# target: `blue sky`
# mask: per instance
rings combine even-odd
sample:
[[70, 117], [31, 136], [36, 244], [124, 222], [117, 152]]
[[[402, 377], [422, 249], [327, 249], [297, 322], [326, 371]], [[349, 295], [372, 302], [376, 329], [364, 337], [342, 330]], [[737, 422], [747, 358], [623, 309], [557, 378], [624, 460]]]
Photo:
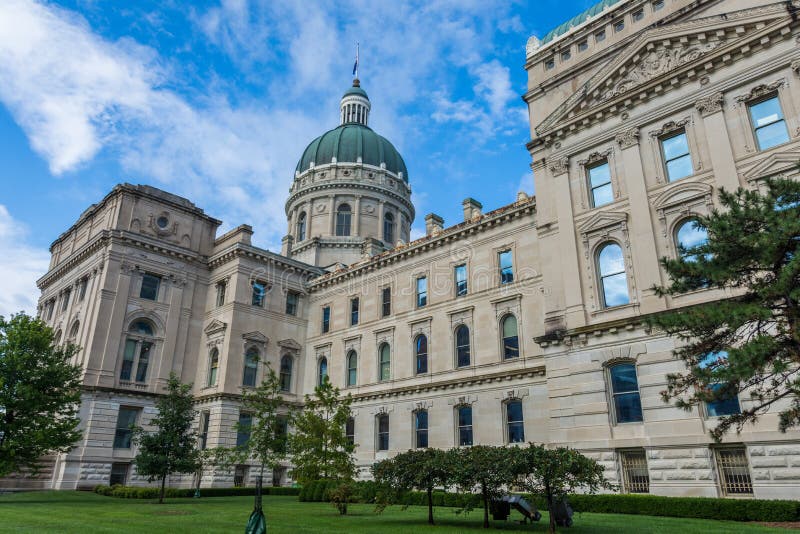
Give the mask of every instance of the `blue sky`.
[[592, 4], [588, 1], [493, 2], [489, 0], [286, 2], [252, 0], [111, 2], [90, 0], [43, 2], [4, 0], [0, 3], [0, 164], [0, 315], [34, 308], [38, 293], [33, 282], [47, 270], [49, 244], [87, 208], [120, 182], [147, 183], [187, 197], [211, 215], [224, 221], [223, 230], [245, 222], [254, 226], [256, 244], [277, 251], [285, 229], [284, 202], [301, 151], [316, 136], [337, 125], [339, 97], [350, 84], [356, 41], [361, 43], [360, 78], [372, 101], [371, 126], [394, 143], [407, 163], [417, 214], [412, 237], [422, 234], [425, 214], [435, 210], [449, 226], [460, 221], [462, 198], [474, 196], [489, 210], [511, 202], [520, 188], [532, 194], [534, 187], [524, 143], [530, 138], [526, 110], [519, 96], [525, 91], [524, 50], [529, 35], [540, 35]]

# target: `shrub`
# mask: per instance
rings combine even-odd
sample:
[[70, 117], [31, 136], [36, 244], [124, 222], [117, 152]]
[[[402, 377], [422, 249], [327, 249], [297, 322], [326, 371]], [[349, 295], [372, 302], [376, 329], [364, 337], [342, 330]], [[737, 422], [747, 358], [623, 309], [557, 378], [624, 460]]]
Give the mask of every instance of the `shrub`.
[[[103, 485], [99, 485], [94, 487], [94, 492], [102, 495], [120, 498], [137, 499], [154, 499], [159, 497], [159, 487], [129, 487], [116, 485], [111, 487]], [[201, 488], [201, 497], [240, 496], [255, 495], [255, 487], [232, 487], [230, 488]], [[298, 495], [300, 488], [284, 487], [264, 487], [261, 492], [265, 495]], [[190, 498], [194, 496], [195, 488], [167, 488], [164, 495], [169, 498]]]

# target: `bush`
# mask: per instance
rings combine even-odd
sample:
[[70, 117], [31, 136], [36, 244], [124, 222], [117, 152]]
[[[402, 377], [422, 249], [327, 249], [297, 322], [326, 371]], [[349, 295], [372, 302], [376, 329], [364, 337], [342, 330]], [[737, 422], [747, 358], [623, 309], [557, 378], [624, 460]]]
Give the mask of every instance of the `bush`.
[[[575, 512], [612, 513], [721, 520], [742, 521], [788, 522], [800, 520], [800, 502], [783, 500], [735, 499], [696, 497], [671, 497], [640, 494], [603, 494], [587, 495], [578, 494], [567, 497]], [[546, 504], [542, 497], [535, 497], [530, 501], [540, 509], [546, 509]]]
[[[157, 499], [161, 488], [153, 487], [128, 487], [116, 485], [111, 487], [103, 485], [99, 485], [94, 487], [94, 492], [102, 495], [120, 498], [137, 499]], [[255, 487], [232, 487], [230, 488], [201, 488], [201, 497], [240, 496], [255, 495]], [[261, 492], [265, 495], [298, 495], [300, 488], [284, 487], [264, 487]], [[195, 488], [167, 488], [164, 495], [169, 498], [190, 498], [194, 496]]]

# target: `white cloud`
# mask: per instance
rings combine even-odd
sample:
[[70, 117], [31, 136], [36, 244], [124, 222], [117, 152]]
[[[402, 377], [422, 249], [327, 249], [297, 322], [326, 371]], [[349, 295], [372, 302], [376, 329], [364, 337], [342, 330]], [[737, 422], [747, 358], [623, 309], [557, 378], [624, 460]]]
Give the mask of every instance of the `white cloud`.
[[0, 256], [3, 260], [0, 264], [0, 315], [7, 317], [13, 313], [24, 311], [30, 314], [34, 314], [36, 310], [37, 297], [39, 293], [35, 283], [40, 276], [47, 271], [50, 257], [48, 251], [29, 246], [26, 242], [28, 231], [25, 227], [13, 219], [6, 206], [0, 204]]

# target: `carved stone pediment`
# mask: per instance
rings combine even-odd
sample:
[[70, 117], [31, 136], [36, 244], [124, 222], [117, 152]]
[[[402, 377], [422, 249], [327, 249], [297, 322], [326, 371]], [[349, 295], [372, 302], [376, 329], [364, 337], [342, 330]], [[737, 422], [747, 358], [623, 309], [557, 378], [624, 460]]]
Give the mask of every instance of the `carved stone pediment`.
[[242, 336], [245, 342], [255, 343], [263, 345], [269, 342], [267, 337], [262, 333], [258, 331], [254, 331], [252, 332], [246, 333]]
[[784, 9], [775, 4], [688, 20], [650, 28], [643, 31], [618, 54], [586, 81], [577, 91], [558, 107], [534, 129], [541, 138], [565, 123], [587, 124], [601, 112], [619, 113], [620, 107], [632, 107], [638, 102], [668, 91], [713, 66], [724, 63], [726, 54], [733, 50], [740, 50], [750, 42], [758, 43], [768, 35], [791, 23]]
[[222, 333], [226, 330], [228, 324], [214, 318], [204, 329], [206, 336], [211, 336]]
[[656, 209], [661, 210], [668, 208], [672, 206], [684, 204], [691, 200], [698, 198], [707, 198], [710, 204], [711, 196], [713, 192], [713, 187], [707, 183], [697, 182], [682, 183], [678, 182], [673, 186], [660, 193], [653, 201], [653, 205]]
[[287, 349], [295, 351], [301, 350], [302, 346], [298, 342], [293, 339], [289, 338], [290, 339], [281, 340], [277, 342], [278, 346]]
[[602, 212], [596, 214], [580, 224], [577, 228], [581, 234], [587, 234], [606, 228], [619, 225], [626, 225], [628, 215], [624, 212]]
[[748, 181], [780, 176], [782, 175], [795, 174], [800, 170], [800, 151], [783, 151], [781, 152], [773, 153], [768, 156], [743, 173], [743, 177]]

